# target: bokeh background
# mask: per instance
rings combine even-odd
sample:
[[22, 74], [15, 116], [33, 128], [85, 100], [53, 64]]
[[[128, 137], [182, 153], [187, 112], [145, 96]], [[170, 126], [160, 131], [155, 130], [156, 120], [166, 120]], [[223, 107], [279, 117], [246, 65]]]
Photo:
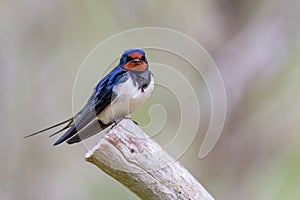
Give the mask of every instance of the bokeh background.
[[[300, 79], [300, 29], [299, 25], [300, 13], [300, 3], [296, 0], [280, 0], [244, 1], [230, 0], [172, 1], [95, 1], [23, 0], [17, 1], [1, 0], [0, 5], [0, 125], [1, 129], [0, 152], [0, 200], [42, 199], [137, 199], [132, 193], [110, 177], [84, 161], [85, 149], [80, 145], [52, 147], [53, 139], [48, 139], [46, 135], [25, 140], [22, 136], [66, 118], [72, 113], [72, 90], [78, 68], [89, 51], [100, 42], [121, 31], [139, 27], [154, 26], [174, 29], [189, 35], [205, 47], [218, 66], [223, 78], [227, 95], [227, 114], [225, 126], [220, 138], [212, 152], [202, 160], [198, 159], [198, 154], [209, 119], [209, 112], [201, 113], [204, 120], [196, 138], [186, 152], [179, 159], [216, 199], [299, 199], [300, 193], [300, 122], [300, 95], [299, 91]], [[136, 114], [137, 122], [144, 120], [141, 114]], [[154, 102], [159, 94], [152, 96], [150, 101]], [[208, 93], [203, 90], [199, 95]], [[142, 108], [142, 114], [147, 109]]]

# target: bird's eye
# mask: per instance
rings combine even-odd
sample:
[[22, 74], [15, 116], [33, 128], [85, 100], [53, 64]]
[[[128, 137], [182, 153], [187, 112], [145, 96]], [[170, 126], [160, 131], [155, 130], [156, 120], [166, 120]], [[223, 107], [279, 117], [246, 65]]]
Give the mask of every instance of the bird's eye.
[[143, 56], [142, 55], [141, 60], [145, 61], [145, 56]]
[[129, 62], [133, 60], [133, 58], [129, 56], [126, 57], [126, 62]]

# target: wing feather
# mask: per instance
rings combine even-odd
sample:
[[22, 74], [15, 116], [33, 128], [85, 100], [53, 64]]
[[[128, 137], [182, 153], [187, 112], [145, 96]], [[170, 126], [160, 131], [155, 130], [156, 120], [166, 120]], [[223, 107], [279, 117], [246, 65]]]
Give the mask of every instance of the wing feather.
[[[111, 103], [115, 97], [113, 92], [113, 88], [121, 79], [125, 75], [126, 70], [118, 66], [113, 69], [110, 73], [101, 80], [95, 88], [93, 93], [86, 104], [78, 118], [72, 125], [68, 131], [60, 138], [53, 145], [57, 145], [67, 140], [76, 134], [81, 131], [82, 138], [86, 138], [84, 135], [84, 128], [100, 113]], [[86, 133], [89, 135], [91, 134]]]

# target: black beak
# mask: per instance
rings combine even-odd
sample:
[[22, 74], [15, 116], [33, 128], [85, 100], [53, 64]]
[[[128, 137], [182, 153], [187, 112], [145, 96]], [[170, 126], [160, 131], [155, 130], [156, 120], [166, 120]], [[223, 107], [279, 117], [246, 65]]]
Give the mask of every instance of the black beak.
[[132, 60], [132, 62], [137, 63], [143, 61], [141, 59], [135, 58], [136, 59]]

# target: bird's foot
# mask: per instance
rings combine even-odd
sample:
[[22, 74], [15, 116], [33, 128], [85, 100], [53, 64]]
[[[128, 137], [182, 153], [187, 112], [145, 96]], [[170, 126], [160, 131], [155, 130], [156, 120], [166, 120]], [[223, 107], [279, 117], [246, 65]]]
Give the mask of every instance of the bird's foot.
[[139, 124], [134, 120], [131, 118], [126, 116], [126, 117], [121, 118], [124, 119], [129, 119], [130, 120], [137, 125]]
[[111, 126], [106, 132], [107, 133], [111, 131], [112, 129], [116, 127], [117, 123], [118, 122], [114, 121]]
[[112, 126], [108, 129], [106, 133], [110, 132], [113, 128], [115, 128], [118, 123], [125, 118], [121, 118], [117, 120], [115, 120], [112, 122]]
[[126, 116], [124, 117], [123, 117], [117, 120], [115, 120], [112, 122], [112, 126], [108, 129], [110, 130], [107, 130], [107, 133], [113, 129], [114, 128], [115, 128], [118, 123], [124, 119], [129, 119], [130, 120], [137, 125], [139, 124], [131, 118]]

